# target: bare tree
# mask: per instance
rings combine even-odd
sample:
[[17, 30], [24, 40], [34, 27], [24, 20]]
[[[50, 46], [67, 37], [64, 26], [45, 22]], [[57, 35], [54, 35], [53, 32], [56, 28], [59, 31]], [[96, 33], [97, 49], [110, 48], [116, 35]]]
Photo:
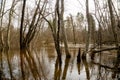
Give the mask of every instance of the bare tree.
[[3, 24], [3, 18], [5, 7], [6, 0], [1, 0], [1, 4], [0, 9], [1, 7], [0, 12], [0, 47], [3, 47], [4, 46], [3, 33], [3, 28], [2, 30]]
[[92, 14], [89, 14], [90, 20], [90, 31], [91, 29], [90, 33], [91, 37], [90, 35], [91, 41], [91, 43], [94, 44], [95, 47], [95, 31], [96, 29], [95, 22], [94, 18]]
[[[115, 17], [113, 13], [112, 0], [108, 0], [108, 4], [109, 8], [110, 16], [111, 23], [113, 35], [114, 35], [114, 39], [116, 47], [120, 48], [119, 47], [118, 40], [118, 36], [116, 32], [117, 25], [115, 21]], [[120, 50], [118, 48], [117, 57], [119, 60], [120, 58]]]
[[109, 8], [110, 16], [111, 21], [112, 31], [114, 35], [114, 38], [116, 46], [118, 46], [118, 41], [117, 34], [115, 30], [116, 30], [116, 26], [115, 17], [113, 13], [112, 1], [110, 0], [108, 0], [108, 4]]
[[[21, 50], [23, 48], [29, 48], [31, 42], [34, 37], [38, 26], [41, 26], [37, 24], [39, 24], [39, 21], [40, 23], [42, 19], [41, 15], [45, 10], [46, 6], [45, 6], [47, 2], [46, 0], [43, 2], [41, 10], [40, 8], [40, 4], [41, 0], [39, 0], [37, 4], [36, 3], [37, 6], [33, 15], [32, 19], [28, 25], [27, 23], [27, 26], [22, 25], [24, 24], [24, 20], [25, 8], [25, 4], [23, 4], [22, 15], [21, 20], [20, 33], [20, 46]], [[26, 27], [28, 26], [28, 31]]]
[[25, 12], [26, 0], [23, 0], [22, 13], [21, 18], [20, 31], [20, 49], [21, 49], [25, 48], [23, 46], [23, 28], [24, 18]]
[[64, 11], [64, 2], [65, 1], [61, 0], [61, 2], [60, 4], [60, 0], [56, 0], [55, 9], [54, 18], [52, 22], [47, 19], [46, 18], [43, 14], [41, 14], [46, 21], [47, 21], [49, 26], [51, 29], [51, 30], [53, 37], [56, 50], [60, 61], [61, 61], [61, 56], [60, 43], [60, 29], [62, 29], [64, 40], [63, 38], [64, 42], [66, 54], [66, 57], [70, 57], [70, 55], [68, 49], [67, 41], [64, 29], [64, 23], [63, 19]]
[[[24, 17], [25, 12], [26, 0], [23, 0], [22, 13], [21, 19], [20, 32], [20, 49], [22, 50], [24, 48], [23, 45], [23, 29]], [[20, 52], [20, 57], [21, 63], [20, 62], [21, 67], [22, 79], [23, 80], [25, 79], [25, 77], [23, 65], [23, 54], [21, 54], [23, 52]]]
[[91, 29], [90, 31], [90, 21], [89, 8], [89, 0], [86, 0], [86, 14], [87, 20], [88, 26], [87, 24], [88, 28], [88, 29], [86, 37], [86, 44], [85, 51], [83, 55], [83, 57], [85, 57], [87, 52], [89, 48], [90, 36], [91, 36], [90, 33]]
[[13, 0], [9, 13], [9, 19], [7, 28], [7, 32], [6, 43], [6, 48], [9, 49], [10, 45], [10, 28], [13, 15], [15, 4], [16, 6], [15, 0]]
[[61, 28], [63, 36], [64, 45], [65, 47], [66, 57], [70, 58], [70, 54], [68, 48], [67, 40], [64, 27], [64, 19], [63, 21], [64, 15], [63, 17], [64, 13], [64, 0], [61, 0], [61, 15], [60, 16], [61, 22], [60, 26], [61, 24]]
[[74, 40], [74, 44], [76, 44], [76, 40], [75, 31], [75, 24], [74, 24], [72, 15], [70, 15], [72, 27], [73, 27], [73, 34]]

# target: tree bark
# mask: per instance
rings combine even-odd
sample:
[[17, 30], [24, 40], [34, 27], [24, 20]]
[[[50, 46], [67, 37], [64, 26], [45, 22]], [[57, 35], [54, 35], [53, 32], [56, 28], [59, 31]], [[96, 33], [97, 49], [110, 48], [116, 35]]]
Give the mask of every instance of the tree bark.
[[24, 18], [25, 12], [26, 0], [23, 0], [22, 12], [21, 19], [20, 32], [20, 49], [22, 49], [26, 46], [23, 44], [24, 35], [23, 34], [23, 28]]
[[86, 0], [86, 16], [87, 18], [88, 28], [86, 40], [86, 46], [85, 55], [87, 51], [88, 51], [90, 39], [90, 22], [89, 9], [89, 0]]
[[82, 58], [84, 59], [85, 58], [86, 60], [86, 55], [89, 48], [90, 36], [90, 30], [91, 32], [90, 27], [90, 22], [89, 9], [89, 0], [86, 0], [86, 14], [88, 27], [88, 32], [86, 29], [87, 34], [86, 35], [86, 42], [85, 51], [83, 53]]

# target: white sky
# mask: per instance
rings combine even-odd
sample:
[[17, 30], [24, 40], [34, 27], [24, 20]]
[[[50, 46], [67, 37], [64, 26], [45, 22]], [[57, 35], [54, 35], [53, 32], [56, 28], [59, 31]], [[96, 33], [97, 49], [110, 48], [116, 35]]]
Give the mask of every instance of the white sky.
[[[85, 7], [86, 9], [85, 3], [86, 5], [86, 0], [64, 0], [65, 4], [65, 14], [64, 12], [65, 16], [64, 14], [65, 18], [67, 16], [69, 16], [69, 14], [73, 14], [71, 15], [76, 16], [77, 13], [80, 12], [84, 14], [85, 15], [86, 11]], [[94, 4], [93, 0], [89, 0], [89, 7], [90, 13], [94, 13], [94, 7], [95, 9]], [[28, 5], [32, 6], [30, 7], [34, 6], [33, 2], [34, 3], [33, 1], [35, 0], [26, 0], [28, 1], [27, 4]], [[6, 6], [9, 6], [12, 2], [12, 0], [7, 0]], [[51, 4], [54, 8], [54, 4], [56, 0], [50, 0], [54, 3], [52, 4]], [[100, 2], [103, 1], [105, 0], [100, 0]], [[0, 0], [0, 1], [1, 1], [2, 0]], [[113, 1], [114, 1], [115, 0], [113, 0]]]
[[[86, 0], [65, 0], [65, 13], [66, 15], [70, 14], [75, 15], [79, 12], [82, 12], [84, 15], [86, 11], [85, 6]], [[94, 9], [94, 4], [93, 0], [89, 0], [89, 7], [91, 13]]]
[[[65, 16], [69, 15], [70, 14], [75, 15], [79, 12], [81, 12], [85, 14], [85, 4], [86, 0], [64, 0], [65, 4]], [[94, 9], [94, 4], [93, 0], [89, 0], [89, 4], [90, 10], [92, 13]], [[9, 6], [12, 2], [12, 0], [7, 0], [6, 6]], [[31, 6], [35, 4], [31, 3], [26, 3], [28, 4], [32, 5]], [[26, 1], [30, 1], [30, 2], [35, 0], [28, 0]], [[54, 1], [56, 0], [52, 0]], [[0, 1], [1, 3], [1, 0]], [[53, 6], [54, 8], [54, 5]]]
[[[66, 18], [66, 16], [69, 16], [71, 13], [73, 16], [76, 16], [78, 12], [83, 13], [85, 17], [85, 14], [86, 14], [86, 5], [85, 4], [86, 4], [86, 0], [64, 0], [65, 3], [65, 13], [64, 13], [64, 16]], [[89, 10], [90, 10], [90, 13], [94, 13], [94, 9], [95, 7], [94, 7], [94, 3], [93, 0], [89, 0]], [[30, 5], [31, 9], [32, 9], [32, 7], [34, 7], [34, 0], [27, 0], [28, 2], [27, 2], [27, 5]], [[7, 0], [7, 2], [6, 5], [7, 7], [11, 5], [12, 2], [12, 0]], [[51, 0], [53, 2], [53, 4], [51, 4], [54, 7], [56, 5], [54, 4], [56, 0]], [[103, 2], [104, 0], [99, 0], [100, 2]], [[116, 5], [115, 3], [114, 5]], [[111, 1], [114, 1], [114, 0]], [[102, 3], [99, 3], [102, 4]], [[1, 0], [0, 1], [1, 2]], [[116, 0], [115, 0], [116, 1]]]
[[[66, 14], [70, 14], [70, 13], [74, 15], [74, 14], [76, 14], [77, 12], [82, 12], [82, 13], [85, 13], [85, 2], [86, 2], [86, 0], [64, 0], [65, 3], [65, 12]], [[93, 12], [94, 9], [94, 3], [93, 0], [89, 0], [89, 7], [91, 12]], [[8, 6], [12, 3], [12, 0], [7, 0], [7, 3], [5, 4]], [[34, 1], [34, 0], [26, 0], [32, 3], [27, 3], [27, 4], [30, 4], [31, 6], [34, 5], [32, 1]], [[56, 0], [52, 0], [52, 1], [56, 1]], [[100, 1], [104, 1], [104, 0], [100, 0]], [[1, 2], [1, 0], [0, 1]], [[53, 6], [54, 7], [54, 5]], [[114, 0], [113, 0], [114, 1]], [[115, 1], [116, 1], [116, 0]]]

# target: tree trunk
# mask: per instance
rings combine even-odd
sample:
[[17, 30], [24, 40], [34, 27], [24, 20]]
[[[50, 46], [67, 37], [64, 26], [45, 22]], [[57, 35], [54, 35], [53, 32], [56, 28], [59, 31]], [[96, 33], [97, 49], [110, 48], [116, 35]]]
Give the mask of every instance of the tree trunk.
[[1, 3], [0, 16], [1, 17], [0, 20], [0, 47], [3, 48], [4, 46], [4, 41], [3, 32], [2, 25], [4, 12], [6, 0], [2, 0]]
[[118, 40], [116, 31], [114, 30], [116, 30], [116, 26], [115, 17], [113, 13], [112, 4], [111, 0], [108, 0], [108, 3], [110, 15], [111, 23], [112, 31], [114, 36], [115, 44], [116, 46], [120, 46], [118, 44]]
[[22, 11], [21, 23], [20, 28], [20, 49], [27, 48], [31, 47], [30, 46], [30, 44], [34, 37], [36, 32], [37, 26], [38, 28], [38, 23], [42, 20], [41, 17], [41, 13], [45, 11], [43, 8], [47, 9], [46, 8], [45, 4], [46, 6], [46, 2], [45, 0], [42, 6], [42, 9], [40, 9], [40, 4], [41, 0], [39, 0], [36, 9], [35, 7], [35, 12], [34, 13], [31, 21], [29, 25], [28, 23], [28, 29], [26, 29], [25, 25], [23, 28], [24, 18], [25, 10], [26, 0], [24, 0]]
[[26, 45], [23, 44], [24, 35], [23, 34], [23, 29], [24, 17], [25, 12], [26, 0], [23, 0], [22, 12], [21, 19], [20, 32], [20, 49], [23, 49]]
[[3, 34], [3, 32], [1, 28], [0, 31], [0, 48], [3, 48], [4, 46]]
[[25, 76], [23, 66], [23, 51], [25, 47], [25, 45], [23, 43], [24, 36], [23, 38], [24, 34], [23, 36], [23, 26], [24, 18], [25, 10], [26, 0], [23, 0], [22, 13], [21, 19], [20, 30], [20, 58], [21, 64], [20, 63], [21, 67], [22, 80], [26, 79], [25, 78]]
[[[118, 40], [118, 36], [116, 32], [116, 28], [117, 26], [115, 21], [115, 17], [113, 13], [112, 2], [111, 0], [108, 0], [108, 3], [110, 15], [111, 22], [112, 30], [114, 37], [114, 39], [116, 47], [120, 48], [119, 47]], [[117, 56], [119, 60], [120, 58], [120, 52], [118, 48], [118, 51]]]
[[64, 20], [63, 22], [64, 15], [63, 17], [64, 13], [64, 0], [61, 0], [61, 17], [60, 15], [61, 21], [61, 25], [60, 23], [61, 27], [60, 25], [62, 31], [63, 39], [65, 50], [67, 59], [68, 58], [70, 58], [70, 54], [68, 48], [67, 40], [64, 27]]
[[73, 34], [74, 40], [74, 44], [76, 44], [76, 40], [75, 33], [75, 26], [73, 20], [72, 15], [70, 15], [71, 19], [71, 23], [73, 28]]
[[88, 26], [88, 29], [86, 37], [86, 47], [85, 51], [83, 55], [83, 58], [87, 58], [85, 57], [87, 52], [89, 48], [90, 36], [90, 22], [89, 9], [89, 2], [90, 1], [86, 0], [86, 14]]
[[[60, 18], [61, 16], [60, 16], [59, 0], [56, 0], [56, 4], [55, 4], [55, 18], [53, 19], [52, 23], [43, 14], [41, 14], [45, 21], [47, 22], [51, 30], [54, 41], [55, 48], [59, 59], [59, 58], [60, 64], [62, 63], [62, 60], [61, 60], [61, 55], [62, 54], [60, 49], [60, 40], [59, 41], [60, 27], [61, 27], [61, 18]], [[52, 24], [53, 23], [53, 24]]]

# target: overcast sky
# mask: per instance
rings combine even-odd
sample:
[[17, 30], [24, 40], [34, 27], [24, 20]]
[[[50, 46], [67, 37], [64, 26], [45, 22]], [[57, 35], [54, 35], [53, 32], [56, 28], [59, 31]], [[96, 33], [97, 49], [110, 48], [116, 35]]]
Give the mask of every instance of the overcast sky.
[[[78, 11], [79, 12], [85, 13], [86, 12], [85, 9], [85, 1], [87, 0], [65, 0], [65, 14], [67, 15], [69, 14], [76, 15]], [[93, 0], [89, 0], [90, 13], [91, 12], [94, 10], [94, 5]]]
[[[65, 15], [67, 15], [71, 14], [76, 15], [78, 11], [79, 12], [85, 13], [85, 1], [87, 0], [64, 0], [65, 4]], [[90, 10], [94, 10], [94, 5], [93, 0], [89, 0], [89, 4]], [[12, 1], [13, 0], [7, 0], [7, 4], [5, 5], [9, 6]], [[31, 5], [32, 7], [33, 3], [29, 3]], [[31, 2], [33, 0], [27, 0]], [[56, 0], [52, 0], [54, 1]], [[2, 0], [0, 0], [0, 1], [1, 1]], [[28, 3], [27, 3], [27, 4], [28, 4]]]
[[[74, 15], [74, 16], [79, 12], [83, 13], [84, 15], [86, 11], [85, 8], [85, 4], [86, 0], [64, 0], [65, 4], [65, 16], [68, 16], [70, 14]], [[89, 0], [89, 8], [90, 12], [94, 13], [92, 12], [94, 12], [94, 7], [95, 9], [93, 0]], [[34, 3], [33, 1], [35, 0], [26, 0], [29, 2], [27, 4], [31, 5], [29, 6], [34, 6], [33, 2]], [[12, 4], [12, 0], [7, 0], [7, 4], [5, 5], [9, 6], [10, 4], [11, 2]], [[50, 0], [53, 1], [55, 3], [56, 0]], [[100, 2], [104, 1], [105, 0], [100, 0]], [[54, 4], [51, 5], [54, 7]], [[0, 0], [0, 1], [1, 1], [2, 0]], [[113, 0], [113, 1], [114, 1], [115, 0]]]

